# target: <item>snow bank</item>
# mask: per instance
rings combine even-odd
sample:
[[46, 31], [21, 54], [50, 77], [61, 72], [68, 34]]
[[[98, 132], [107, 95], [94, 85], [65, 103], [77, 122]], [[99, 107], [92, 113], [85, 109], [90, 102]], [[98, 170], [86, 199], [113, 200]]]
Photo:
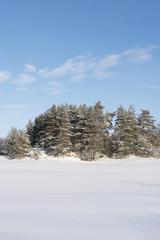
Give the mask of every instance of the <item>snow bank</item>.
[[126, 240], [160, 240], [160, 159], [143, 159], [107, 160], [92, 162], [84, 162], [72, 158], [48, 159], [38, 161], [36, 160], [6, 160], [3, 156], [0, 159], [0, 239], [5, 240], [69, 240], [73, 239], [80, 240], [115, 240], [119, 239]]

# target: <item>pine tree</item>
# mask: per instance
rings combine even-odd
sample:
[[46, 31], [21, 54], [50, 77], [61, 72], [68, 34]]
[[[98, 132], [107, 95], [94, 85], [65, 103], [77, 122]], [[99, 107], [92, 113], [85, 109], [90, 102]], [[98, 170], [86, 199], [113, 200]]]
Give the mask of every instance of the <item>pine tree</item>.
[[54, 154], [57, 155], [62, 155], [66, 154], [71, 151], [71, 145], [72, 147], [71, 140], [71, 125], [70, 123], [68, 114], [64, 106], [62, 104], [61, 106], [57, 108], [57, 114], [58, 128], [58, 132], [56, 138], [56, 144], [54, 150]]
[[103, 142], [105, 133], [104, 131], [105, 127], [104, 117], [103, 110], [104, 107], [102, 106], [100, 102], [97, 103], [93, 106], [95, 107], [89, 107], [87, 113], [87, 119], [85, 128], [85, 132], [83, 141], [85, 145], [85, 148], [83, 152], [83, 159], [86, 160], [94, 160], [96, 157], [96, 155], [100, 155], [102, 154], [104, 150], [104, 146]]
[[80, 155], [81, 159], [86, 160], [94, 160], [97, 154], [98, 155], [107, 154], [109, 155], [109, 148], [111, 147], [109, 141], [109, 134], [108, 130], [111, 126], [111, 119], [109, 115], [110, 114], [104, 114], [103, 112], [104, 106], [99, 102], [94, 105], [94, 107], [86, 107], [86, 105], [81, 105], [78, 109], [77, 119], [78, 119], [76, 127], [75, 138], [75, 151], [80, 153]]
[[5, 155], [5, 148], [4, 150], [5, 146], [5, 139], [1, 138], [0, 139], [0, 155]]
[[117, 111], [117, 118], [115, 121], [114, 133], [112, 137], [113, 141], [114, 156], [116, 157], [120, 157], [121, 158], [126, 156], [130, 154], [135, 154], [135, 146], [137, 145], [139, 137], [139, 127], [137, 122], [134, 108], [131, 105], [127, 112], [122, 106], [120, 106]]
[[146, 137], [146, 138], [150, 140], [148, 141], [154, 142], [155, 136], [155, 132], [156, 128], [154, 122], [155, 124], [155, 120], [154, 117], [150, 115], [150, 111], [146, 110], [143, 110], [142, 108], [141, 113], [138, 118], [138, 123], [140, 127], [140, 131], [141, 135]]
[[66, 106], [67, 114], [68, 112], [69, 119], [71, 126], [71, 141], [72, 145], [71, 149], [73, 151], [71, 152], [76, 151], [76, 146], [75, 148], [76, 142], [76, 138], [77, 128], [79, 120], [79, 107], [78, 109], [76, 105], [68, 105], [70, 106]]
[[37, 144], [40, 146], [44, 147], [42, 146], [43, 144], [43, 143], [41, 139], [43, 138], [43, 131], [46, 125], [45, 126], [45, 122], [47, 115], [46, 111], [44, 114], [42, 114], [35, 118], [35, 120], [33, 124], [32, 138], [33, 138], [32, 142], [32, 146], [35, 146]]
[[156, 129], [157, 129], [154, 124], [155, 120], [154, 120], [153, 116], [151, 116], [149, 111], [147, 110], [143, 110], [142, 108], [141, 113], [138, 117], [138, 123], [140, 130], [140, 136], [138, 144], [137, 143], [136, 151], [139, 156], [146, 157], [150, 157], [156, 155], [154, 145], [156, 141]]
[[8, 135], [7, 135], [6, 139], [5, 150], [10, 159], [17, 158], [22, 158], [29, 155], [31, 149], [30, 144], [29, 138], [25, 131], [23, 130], [17, 130], [17, 128], [12, 128]]
[[30, 142], [31, 142], [31, 145], [34, 145], [34, 129], [33, 131], [34, 127], [34, 124], [31, 119], [30, 119], [27, 125], [26, 126], [26, 133], [28, 134]]
[[137, 156], [144, 157], [152, 157], [154, 154], [154, 150], [153, 146], [149, 140], [149, 139], [142, 135], [140, 135], [138, 141], [137, 145], [135, 147], [135, 152]]
[[46, 116], [45, 115], [44, 125], [43, 129], [40, 132], [40, 145], [45, 149], [48, 154], [53, 154], [54, 152], [55, 147], [57, 143], [56, 141], [58, 133], [59, 133], [59, 126], [60, 126], [57, 114], [57, 109], [55, 105], [53, 105], [51, 109], [48, 110]]
[[156, 140], [154, 145], [158, 147], [160, 147], [160, 124], [158, 124], [156, 129], [155, 130]]
[[83, 157], [83, 153], [86, 147], [87, 141], [87, 123], [88, 119], [87, 115], [88, 107], [87, 109], [86, 105], [80, 105], [78, 109], [77, 116], [77, 120], [76, 127], [74, 133], [74, 148], [76, 152], [80, 154], [80, 158], [82, 159]]

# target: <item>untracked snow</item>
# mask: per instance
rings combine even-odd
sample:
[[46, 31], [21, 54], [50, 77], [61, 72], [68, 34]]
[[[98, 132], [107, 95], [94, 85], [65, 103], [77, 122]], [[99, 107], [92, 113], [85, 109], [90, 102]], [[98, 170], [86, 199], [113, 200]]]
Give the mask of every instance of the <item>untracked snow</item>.
[[160, 159], [144, 159], [106, 160], [94, 162], [83, 162], [77, 159], [71, 158], [36, 160], [7, 160], [1, 156], [0, 161], [0, 239], [3, 240], [104, 240], [160, 240]]

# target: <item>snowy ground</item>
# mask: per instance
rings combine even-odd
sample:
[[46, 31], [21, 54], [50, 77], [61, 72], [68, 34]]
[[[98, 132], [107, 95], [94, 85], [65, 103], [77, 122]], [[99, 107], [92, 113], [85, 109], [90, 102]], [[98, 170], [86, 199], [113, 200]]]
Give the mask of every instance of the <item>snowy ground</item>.
[[61, 160], [7, 160], [1, 157], [0, 160], [0, 239], [3, 240], [104, 240], [160, 240], [160, 160], [152, 159], [106, 160], [98, 162], [81, 162], [70, 158]]

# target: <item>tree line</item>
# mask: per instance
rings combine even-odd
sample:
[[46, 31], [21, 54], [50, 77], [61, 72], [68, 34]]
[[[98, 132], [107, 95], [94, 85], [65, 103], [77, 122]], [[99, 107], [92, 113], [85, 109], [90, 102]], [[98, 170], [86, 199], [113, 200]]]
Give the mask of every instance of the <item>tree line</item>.
[[34, 121], [29, 120], [25, 130], [18, 130], [16, 127], [11, 129], [6, 138], [0, 139], [0, 154], [6, 155], [10, 158], [21, 158], [28, 156], [32, 153], [36, 159], [38, 157], [40, 148], [44, 150], [48, 155], [57, 156], [67, 155], [74, 153], [83, 160], [91, 161], [97, 158], [105, 156], [113, 158], [123, 158], [131, 154], [143, 157], [160, 157], [160, 127], [156, 127], [154, 117], [150, 115], [150, 111], [142, 109], [140, 114], [137, 116], [134, 107], [131, 105], [127, 111], [122, 105], [114, 113], [104, 112], [104, 106], [98, 101], [94, 106], [81, 105], [77, 107], [76, 105], [62, 105], [58, 106], [54, 105], [42, 114], [36, 117]]

